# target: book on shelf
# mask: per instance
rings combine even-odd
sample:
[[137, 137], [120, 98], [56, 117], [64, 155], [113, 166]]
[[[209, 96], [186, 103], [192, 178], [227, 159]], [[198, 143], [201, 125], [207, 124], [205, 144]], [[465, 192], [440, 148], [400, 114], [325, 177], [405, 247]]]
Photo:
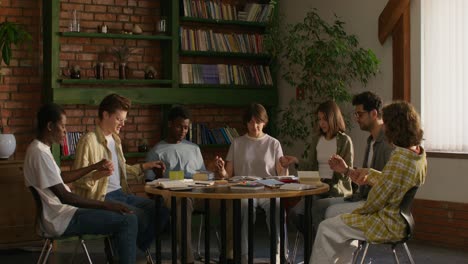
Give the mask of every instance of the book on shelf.
[[236, 129], [231, 127], [226, 126], [226, 127], [215, 128], [209, 129], [206, 123], [192, 123], [189, 128], [189, 132], [187, 133], [186, 140], [190, 141], [196, 144], [201, 145], [218, 144], [222, 145], [227, 144], [231, 144], [234, 138], [235, 138], [239, 135]]
[[243, 190], [250, 191], [261, 190], [265, 188], [266, 187], [262, 184], [254, 181], [255, 182], [245, 182], [233, 185], [230, 186], [230, 189], [233, 190]]
[[61, 145], [61, 154], [64, 156], [74, 155], [75, 153], [76, 147], [78, 143], [80, 138], [84, 133], [82, 132], [67, 132], [65, 137]]

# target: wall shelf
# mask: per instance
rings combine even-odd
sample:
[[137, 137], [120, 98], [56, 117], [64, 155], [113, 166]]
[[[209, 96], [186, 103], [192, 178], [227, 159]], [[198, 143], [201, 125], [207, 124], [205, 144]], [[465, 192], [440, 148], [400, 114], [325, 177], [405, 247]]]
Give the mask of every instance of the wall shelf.
[[102, 80], [94, 79], [58, 79], [57, 81], [63, 84], [90, 84], [97, 85], [101, 84], [105, 85], [114, 84], [136, 84], [140, 85], [161, 84], [169, 84], [169, 85], [173, 83], [173, 80], [151, 79], [152, 80], [140, 79], [127, 79], [123, 80], [117, 79], [106, 79]]
[[203, 51], [181, 51], [179, 56], [190, 56], [211, 57], [230, 57], [241, 58], [262, 59], [270, 59], [270, 56], [266, 54], [243, 53], [241, 52], [223, 52]]
[[144, 40], [172, 40], [172, 36], [164, 35], [146, 35], [124, 34], [105, 33], [85, 32], [59, 32], [59, 36], [65, 37], [69, 37], [92, 38], [98, 38], [121, 39]]
[[228, 25], [233, 25], [251, 27], [265, 28], [268, 25], [265, 23], [253, 22], [249, 21], [231, 20], [220, 20], [210, 19], [191, 17], [180, 17], [180, 21], [183, 22], [188, 22], [205, 23], [209, 24]]
[[53, 101], [59, 104], [77, 104], [98, 105], [103, 97], [111, 93], [117, 93], [130, 99], [137, 104], [172, 104], [176, 103], [191, 104], [206, 104], [240, 106], [249, 104], [254, 100], [267, 106], [272, 106], [276, 105], [278, 100], [276, 89], [224, 89], [220, 90], [216, 89], [190, 88], [145, 88], [137, 87], [129, 89], [127, 88], [115, 88], [117, 87], [103, 89], [97, 88], [77, 88], [68, 87], [64, 88], [54, 88]]

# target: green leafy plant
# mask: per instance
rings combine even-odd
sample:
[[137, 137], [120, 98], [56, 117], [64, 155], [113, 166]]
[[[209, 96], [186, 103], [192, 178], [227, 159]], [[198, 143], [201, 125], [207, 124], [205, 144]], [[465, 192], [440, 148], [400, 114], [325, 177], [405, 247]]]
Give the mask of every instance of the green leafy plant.
[[361, 83], [364, 87], [370, 78], [378, 72], [378, 66], [379, 62], [375, 54], [371, 50], [360, 47], [356, 36], [347, 34], [343, 27], [344, 23], [335, 16], [335, 21], [330, 25], [317, 14], [317, 9], [311, 9], [302, 22], [286, 25], [284, 29], [279, 26], [283, 23], [277, 22], [274, 30], [270, 30], [275, 34], [266, 37], [267, 45], [276, 46], [276, 49], [268, 49], [272, 56], [281, 58], [282, 77], [294, 91], [299, 90], [300, 96], [291, 100], [285, 109], [280, 110], [279, 116], [278, 129], [280, 136], [285, 144], [289, 145], [298, 140], [305, 141], [306, 151], [309, 147], [310, 135], [315, 124], [316, 116], [316, 108], [318, 104], [326, 100], [333, 100], [340, 104], [350, 101], [351, 97], [349, 90], [352, 84]]
[[[0, 81], [1, 83], [4, 73], [1, 64], [4, 63], [8, 66], [10, 63], [13, 54], [12, 50], [12, 46], [18, 46], [31, 41], [32, 38], [29, 32], [21, 25], [16, 23], [11, 22], [7, 21], [0, 23], [0, 76]], [[0, 133], [3, 133], [3, 122], [2, 118], [1, 109], [0, 110]]]
[[7, 65], [9, 65], [12, 57], [12, 45], [18, 46], [24, 43], [31, 41], [32, 38], [29, 32], [21, 25], [13, 22], [7, 21], [0, 23], [0, 48], [1, 52], [0, 57], [0, 63], [3, 62]]
[[123, 46], [117, 47], [112, 48], [111, 51], [120, 63], [125, 63], [127, 62], [130, 55], [134, 53], [136, 49], [132, 48], [127, 47], [129, 46], [124, 45]]

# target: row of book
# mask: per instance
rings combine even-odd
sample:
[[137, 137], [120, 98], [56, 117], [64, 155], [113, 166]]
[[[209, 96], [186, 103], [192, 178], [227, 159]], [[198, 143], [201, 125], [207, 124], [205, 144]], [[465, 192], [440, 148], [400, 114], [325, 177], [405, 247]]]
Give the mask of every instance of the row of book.
[[235, 34], [229, 33], [229, 34], [214, 32], [212, 30], [192, 29], [181, 27], [181, 42], [182, 50], [195, 51], [233, 52], [238, 52], [245, 53], [260, 54], [264, 52], [263, 45], [263, 35], [257, 34]]
[[247, 3], [243, 11], [239, 11], [238, 14], [238, 20], [244, 21], [261, 22], [267, 22], [269, 19], [273, 11], [274, 7], [274, 6], [269, 4]]
[[273, 85], [273, 80], [268, 66], [262, 65], [237, 65], [215, 64], [180, 64], [181, 77], [181, 84], [217, 84], [240, 85], [250, 85], [254, 86], [265, 85]]
[[183, 8], [184, 16], [189, 17], [203, 18], [207, 19], [226, 20], [238, 20], [237, 15], [237, 10], [235, 5], [224, 3], [220, 0], [183, 0]]
[[199, 145], [220, 144], [231, 144], [234, 138], [239, 136], [239, 135], [236, 129], [228, 126], [225, 127], [209, 129], [206, 124], [202, 123], [192, 123], [189, 132], [186, 139], [194, 143]]
[[222, 20], [235, 20], [257, 22], [267, 22], [272, 14], [274, 7], [273, 5], [269, 4], [247, 3], [242, 10], [237, 8], [235, 5], [224, 3], [220, 0], [183, 0], [183, 16], [209, 19]]
[[67, 132], [65, 137], [61, 145], [61, 155], [64, 156], [74, 155], [75, 154], [76, 146], [77, 145], [80, 138], [84, 133], [82, 132]]

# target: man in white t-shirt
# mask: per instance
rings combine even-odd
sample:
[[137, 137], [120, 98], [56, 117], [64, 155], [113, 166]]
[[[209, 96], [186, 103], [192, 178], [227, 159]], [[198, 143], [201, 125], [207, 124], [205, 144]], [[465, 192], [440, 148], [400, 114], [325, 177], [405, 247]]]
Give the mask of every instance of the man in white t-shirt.
[[135, 263], [136, 254], [137, 218], [127, 207], [121, 204], [86, 199], [72, 193], [65, 183], [71, 183], [89, 173], [93, 172], [101, 177], [106, 177], [112, 173], [113, 167], [109, 161], [105, 160], [74, 171], [61, 172], [54, 160], [50, 148], [53, 143], [60, 144], [65, 136], [66, 115], [63, 109], [55, 104], [47, 104], [40, 109], [37, 116], [38, 136], [29, 146], [26, 152], [24, 164], [24, 171], [25, 185], [35, 190], [41, 199], [42, 207], [42, 214], [40, 220], [40, 226], [43, 236], [51, 236], [93, 234], [112, 234], [116, 243], [119, 257], [119, 263]]

